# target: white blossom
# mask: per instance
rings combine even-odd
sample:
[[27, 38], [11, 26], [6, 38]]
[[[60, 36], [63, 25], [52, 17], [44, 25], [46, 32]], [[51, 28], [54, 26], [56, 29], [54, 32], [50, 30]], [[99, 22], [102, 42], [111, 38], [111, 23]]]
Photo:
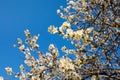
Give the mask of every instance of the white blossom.
[[57, 12], [58, 15], [60, 13], [60, 9], [58, 9]]
[[1, 76], [0, 75], [0, 80], [4, 80], [5, 79]]
[[18, 47], [20, 48], [18, 49], [22, 50], [26, 47], [23, 45], [22, 45]]
[[65, 71], [70, 69], [73, 70], [74, 70], [74, 66], [70, 59], [68, 58], [61, 58], [59, 62], [59, 67], [62, 72], [66, 72]]
[[96, 80], [96, 76], [94, 74], [91, 78], [91, 80]]
[[55, 28], [52, 24], [48, 29], [48, 33], [49, 32], [53, 34], [57, 33], [58, 31], [56, 26]]
[[82, 38], [82, 37], [84, 33], [82, 32], [85, 30], [76, 30], [78, 31], [74, 32], [75, 36], [75, 39], [78, 40], [81, 38]]
[[66, 33], [70, 38], [73, 38], [74, 34], [74, 31], [72, 29], [68, 29], [67, 28]]
[[12, 73], [12, 68], [8, 67], [5, 68], [5, 69], [7, 72], [7, 74], [11, 75]]
[[89, 28], [87, 28], [85, 32], [87, 33], [91, 33], [91, 32], [93, 29], [93, 27]]
[[55, 48], [54, 44], [50, 44], [49, 46], [49, 50], [53, 50]]
[[30, 38], [31, 37], [30, 34], [29, 30], [27, 28], [24, 32], [27, 38]]
[[18, 40], [18, 44], [22, 44], [22, 40], [20, 38], [16, 39]]
[[64, 22], [61, 27], [64, 29], [70, 28], [71, 24], [70, 26], [70, 23], [66, 22]]
[[70, 0], [68, 4], [70, 4], [75, 5], [76, 3], [72, 0]]

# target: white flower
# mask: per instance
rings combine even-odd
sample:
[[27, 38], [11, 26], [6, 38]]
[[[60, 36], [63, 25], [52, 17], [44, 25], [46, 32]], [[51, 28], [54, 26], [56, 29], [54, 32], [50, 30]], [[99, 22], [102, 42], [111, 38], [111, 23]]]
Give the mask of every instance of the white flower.
[[60, 54], [58, 54], [58, 50], [59, 49], [55, 48], [50, 52], [52, 53], [54, 57], [56, 57]]
[[46, 70], [48, 68], [44, 66], [39, 66], [40, 71]]
[[83, 35], [83, 31], [85, 30], [81, 29], [83, 30], [77, 30], [76, 33], [80, 35]]
[[82, 30], [76, 30], [78, 31], [74, 32], [75, 36], [75, 39], [80, 40], [78, 39], [82, 38], [83, 34], [83, 30], [84, 32], [83, 28]]
[[70, 55], [71, 54], [75, 51], [71, 49], [72, 50], [69, 50]]
[[24, 66], [22, 65], [20, 65], [20, 70], [23, 71], [24, 71]]
[[52, 57], [51, 53], [48, 53], [47, 51], [46, 56]]
[[67, 50], [66, 46], [63, 46], [61, 49], [63, 52]]
[[29, 60], [24, 60], [24, 63], [28, 65], [28, 66], [32, 66], [32, 62]]
[[53, 62], [49, 62], [48, 66], [52, 67], [53, 66]]
[[22, 50], [26, 47], [23, 45], [22, 45], [18, 47], [20, 48], [18, 49]]
[[66, 47], [67, 46], [63, 46], [61, 49], [63, 52], [68, 53], [69, 52]]
[[52, 24], [48, 29], [48, 33], [49, 32], [52, 34], [54, 34], [58, 32], [57, 28], [58, 30], [58, 28], [53, 26]]
[[35, 42], [38, 40], [39, 34], [37, 36], [33, 36], [34, 43]]
[[60, 13], [60, 9], [58, 9], [57, 12], [58, 15]]
[[76, 3], [72, 0], [71, 1], [70, 0], [68, 4], [70, 4], [75, 5]]
[[55, 44], [50, 44], [49, 46], [49, 50], [53, 50], [55, 48], [54, 45]]
[[84, 0], [82, 2], [83, 7], [84, 6], [88, 5], [86, 4], [88, 3]]
[[25, 34], [29, 34], [29, 30], [27, 29], [23, 32], [25, 32]]
[[70, 23], [66, 22], [64, 22], [61, 27], [64, 29], [70, 28], [71, 24], [70, 26]]
[[30, 33], [28, 29], [27, 28], [24, 32], [27, 38], [30, 38]]
[[63, 34], [63, 30], [70, 28], [71, 24], [70, 26], [70, 23], [66, 22], [62, 22], [64, 23], [60, 26], [62, 27], [59, 27], [59, 31]]
[[16, 39], [18, 40], [18, 44], [22, 44], [22, 40], [20, 38]]
[[65, 17], [63, 13], [60, 13], [60, 17], [64, 19]]
[[7, 74], [11, 75], [12, 73], [12, 68], [8, 67], [5, 68], [5, 69], [7, 72]]
[[1, 76], [0, 75], [0, 80], [4, 80], [5, 79]]
[[26, 76], [25, 73], [22, 73], [19, 78], [21, 79], [19, 80], [25, 80]]
[[72, 19], [74, 18], [74, 15], [71, 15], [67, 18]]
[[35, 43], [32, 43], [31, 45], [31, 49], [34, 49], [39, 47], [39, 45]]
[[71, 29], [67, 29], [66, 32], [68, 34], [72, 34], [73, 32], [73, 30]]
[[59, 27], [59, 31], [63, 33], [63, 28], [61, 27]]
[[69, 11], [71, 7], [71, 5], [68, 5], [68, 6], [66, 7]]
[[36, 76], [32, 76], [30, 80], [41, 80], [40, 76], [38, 75], [34, 75]]
[[94, 74], [91, 78], [91, 80], [96, 80], [96, 76]]
[[28, 72], [27, 74], [28, 78], [32, 76], [33, 74]]
[[28, 51], [28, 54], [26, 54], [25, 58], [28, 59], [32, 58], [31, 57], [31, 55]]
[[67, 29], [66, 32], [67, 36], [68, 34], [70, 38], [73, 38], [74, 34], [74, 31], [71, 29]]
[[60, 71], [65, 72], [65, 71], [70, 69], [74, 70], [74, 66], [70, 59], [68, 58], [61, 58], [59, 62], [59, 65]]
[[63, 39], [68, 38], [68, 36], [69, 35], [65, 34], [63, 35]]
[[87, 28], [85, 32], [87, 33], [91, 33], [91, 32], [93, 29], [93, 27], [89, 28]]
[[79, 65], [80, 68], [82, 65], [82, 61], [78, 58], [76, 58], [75, 62], [74, 60], [75, 64]]

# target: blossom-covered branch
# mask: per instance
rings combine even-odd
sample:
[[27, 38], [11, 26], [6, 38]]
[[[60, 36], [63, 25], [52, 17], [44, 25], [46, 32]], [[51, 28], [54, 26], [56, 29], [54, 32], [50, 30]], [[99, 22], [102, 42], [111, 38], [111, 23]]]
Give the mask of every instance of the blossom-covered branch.
[[[65, 23], [64, 21], [59, 27], [52, 25], [48, 28], [48, 31], [52, 34], [58, 34], [64, 37], [62, 38], [64, 39], [68, 39], [74, 47], [73, 49], [70, 49], [65, 46], [64, 46], [60, 49], [66, 54], [61, 57], [58, 56], [60, 55], [58, 50], [54, 44], [50, 44], [48, 48], [48, 52], [44, 53], [40, 51], [39, 46], [37, 42], [39, 35], [32, 36], [29, 31], [30, 30], [24, 30], [26, 37], [25, 44], [24, 44], [22, 39], [18, 38], [18, 44], [13, 46], [19, 49], [23, 54], [24, 52], [25, 58], [24, 62], [27, 66], [26, 68], [24, 65], [20, 65], [20, 72], [17, 73], [13, 72], [12, 68], [9, 67], [5, 68], [8, 74], [8, 75], [12, 75], [20, 79], [21, 80], [70, 80], [83, 80], [87, 79], [96, 80], [116, 80], [120, 79], [120, 51], [119, 53], [120, 47], [120, 1], [118, 0], [67, 0], [67, 5], [66, 7], [60, 6], [60, 9], [57, 10], [57, 14], [59, 14], [61, 18], [65, 19]], [[38, 54], [38, 59], [34, 56], [32, 56], [32, 52], [34, 52]], [[72, 54], [75, 56], [75, 59], [71, 59], [68, 55], [69, 55]], [[4, 80], [1, 76], [0, 80]]]

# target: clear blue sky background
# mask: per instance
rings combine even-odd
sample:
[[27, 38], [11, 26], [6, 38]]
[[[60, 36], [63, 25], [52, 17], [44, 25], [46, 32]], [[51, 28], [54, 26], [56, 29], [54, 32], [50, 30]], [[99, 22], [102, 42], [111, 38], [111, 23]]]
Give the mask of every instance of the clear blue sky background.
[[[38, 34], [39, 32], [40, 36], [38, 43], [40, 44], [40, 50], [44, 52], [48, 51], [48, 47], [50, 43], [53, 43], [60, 49], [65, 43], [68, 47], [70, 43], [70, 42], [66, 40], [63, 40], [62, 37], [61, 37], [57, 35], [52, 35], [48, 32], [47, 28], [48, 30], [49, 25], [53, 24], [57, 26], [60, 26], [64, 20], [59, 17], [60, 16], [56, 14], [56, 10], [58, 9], [60, 5], [65, 5], [66, 0], [0, 0], [0, 76], [3, 76], [7, 78], [10, 76], [6, 76], [6, 72], [4, 68], [8, 66], [13, 67], [13, 71], [19, 71], [19, 65], [23, 63], [24, 55], [17, 49], [12, 46], [14, 45], [12, 44], [17, 43], [17, 39], [18, 37], [23, 39], [24, 41], [25, 37], [24, 32], [25, 29], [29, 29], [32, 35]], [[16, 80], [14, 79], [9, 79], [12, 80]], [[60, 54], [64, 54], [62, 53], [60, 52]]]

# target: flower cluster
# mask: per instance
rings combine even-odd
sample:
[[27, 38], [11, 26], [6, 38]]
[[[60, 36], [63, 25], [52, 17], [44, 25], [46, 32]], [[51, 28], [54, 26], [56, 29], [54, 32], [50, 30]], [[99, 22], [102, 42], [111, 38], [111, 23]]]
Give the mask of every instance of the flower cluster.
[[60, 71], [64, 72], [68, 70], [74, 70], [74, 66], [70, 59], [68, 58], [61, 58], [59, 62], [59, 67]]
[[[9, 75], [13, 75], [21, 80], [85, 80], [89, 79], [94, 80], [119, 80], [120, 78], [120, 57], [119, 53], [120, 47], [120, 19], [119, 15], [120, 11], [120, 6], [119, 8], [120, 1], [118, 0], [67, 0], [67, 5], [66, 7], [60, 6], [60, 9], [57, 10], [57, 14], [59, 14], [61, 18], [65, 19], [65, 20], [61, 25], [60, 27], [56, 27], [52, 25], [48, 28], [48, 32], [52, 34], [57, 34], [62, 35], [64, 39], [69, 39], [72, 43], [73, 49], [69, 49], [65, 46], [64, 46], [60, 49], [66, 54], [61, 57], [58, 56], [61, 55], [58, 50], [54, 44], [50, 44], [48, 48], [49, 51], [45, 53], [41, 52], [37, 43], [37, 42], [39, 35], [32, 36], [29, 31], [28, 29], [24, 31], [26, 36], [25, 45], [22, 40], [22, 39], [18, 38], [18, 45], [13, 45], [19, 49], [19, 50], [25, 54], [25, 59], [24, 61], [25, 65], [20, 65], [20, 72], [16, 73], [13, 74], [12, 68], [9, 67], [5, 68], [5, 69]], [[33, 52], [37, 53], [38, 57], [33, 56], [32, 53]], [[68, 55], [72, 55], [76, 58], [74, 59], [72, 58]], [[4, 80], [4, 78], [0, 76], [0, 80]]]
[[52, 25], [48, 28], [48, 31], [53, 34], [57, 33], [58, 32], [57, 28]]
[[[120, 20], [119, 16], [120, 10], [119, 6], [120, 2], [119, 0], [67, 0], [67, 5], [66, 7], [60, 6], [60, 9], [57, 10], [57, 14], [59, 14], [61, 18], [65, 19], [66, 21], [56, 30], [58, 30], [58, 34], [62, 35], [64, 39], [69, 39], [75, 47], [75, 49], [67, 49], [66, 46], [64, 46], [60, 49], [68, 55], [68, 53], [73, 53], [76, 57], [76, 58], [74, 61], [73, 60], [75, 69], [78, 68], [82, 70], [79, 70], [81, 74], [84, 74], [84, 77], [82, 77], [84, 80], [87, 76], [92, 78], [91, 79], [91, 80], [102, 79], [119, 79], [119, 77], [113, 77], [109, 76], [109, 74], [104, 75], [99, 74], [102, 72], [101, 69], [103, 70], [106, 69], [105, 72], [109, 71], [110, 70], [105, 68], [108, 68], [115, 69], [116, 72], [112, 71], [111, 70], [110, 74], [114, 73], [116, 73], [112, 76], [117, 76], [117, 74], [118, 72], [116, 67], [120, 67], [119, 62], [117, 61], [120, 57], [119, 56], [119, 51], [120, 37], [119, 39], [120, 33]], [[70, 27], [64, 27], [63, 24], [65, 23], [70, 24]], [[88, 71], [91, 74], [89, 75], [88, 76]], [[96, 73], [100, 75], [96, 75], [93, 73]], [[97, 70], [99, 72], [97, 72], [93, 70]], [[64, 67], [63, 70], [65, 70]]]

